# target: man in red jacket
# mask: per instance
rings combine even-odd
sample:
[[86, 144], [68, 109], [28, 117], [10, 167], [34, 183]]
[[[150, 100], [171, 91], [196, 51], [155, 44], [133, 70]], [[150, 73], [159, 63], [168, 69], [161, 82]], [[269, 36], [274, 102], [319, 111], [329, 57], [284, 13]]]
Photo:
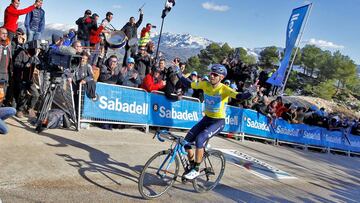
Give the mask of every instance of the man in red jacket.
[[42, 2], [38, 0], [32, 6], [26, 7], [28, 8], [18, 10], [18, 8], [20, 4], [20, 0], [11, 0], [11, 4], [6, 8], [4, 18], [4, 27], [7, 29], [8, 33], [8, 37], [9, 37], [11, 41], [15, 35], [16, 31], [18, 27], [18, 19], [20, 15], [23, 15], [28, 13], [32, 11], [36, 8], [41, 6]]
[[[141, 86], [141, 88], [145, 89], [148, 92], [155, 91], [164, 88], [166, 84], [166, 82], [161, 80], [160, 78], [161, 70], [157, 67], [153, 67], [151, 73], [147, 74], [145, 77]], [[158, 80], [158, 82], [155, 81]]]

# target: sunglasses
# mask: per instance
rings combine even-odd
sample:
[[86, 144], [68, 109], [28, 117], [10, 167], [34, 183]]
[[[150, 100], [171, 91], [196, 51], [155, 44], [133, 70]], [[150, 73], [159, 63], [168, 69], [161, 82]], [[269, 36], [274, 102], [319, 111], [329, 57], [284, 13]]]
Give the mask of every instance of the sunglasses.
[[221, 76], [219, 74], [212, 72], [210, 74], [211, 76], [216, 77]]

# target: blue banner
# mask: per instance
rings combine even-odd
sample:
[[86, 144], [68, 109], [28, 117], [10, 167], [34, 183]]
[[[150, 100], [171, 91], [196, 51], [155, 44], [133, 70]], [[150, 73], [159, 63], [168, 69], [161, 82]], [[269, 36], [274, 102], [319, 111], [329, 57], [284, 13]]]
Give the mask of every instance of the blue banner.
[[150, 124], [158, 126], [164, 126], [178, 128], [189, 128], [193, 127], [196, 123], [200, 121], [202, 117], [201, 105], [202, 104], [198, 102], [185, 100], [173, 101], [168, 100], [165, 96], [161, 94], [151, 93], [149, 96], [150, 102], [149, 100], [150, 105], [149, 114], [150, 116], [148, 122]]
[[244, 109], [242, 115], [242, 120], [241, 125], [242, 123], [241, 131], [247, 134], [259, 136], [267, 138], [274, 138], [273, 135], [272, 131], [274, 130], [272, 126], [268, 124], [268, 118], [265, 116], [255, 111]]
[[322, 138], [322, 128], [310, 126], [302, 124], [298, 124], [300, 125], [296, 125], [301, 129], [302, 133], [302, 138], [304, 142], [304, 144], [309, 145], [320, 146], [324, 146], [324, 142]]
[[102, 119], [112, 121], [119, 121], [135, 123], [147, 123], [148, 118], [149, 106], [146, 92], [139, 90], [130, 89], [120, 86], [111, 85], [103, 83], [96, 83], [96, 92], [99, 98], [95, 101], [89, 99], [85, 94], [84, 99], [84, 104], [82, 117], [85, 119], [90, 118]]
[[284, 57], [281, 62], [280, 65], [279, 69], [274, 73], [272, 75], [267, 81], [269, 83], [276, 86], [282, 86], [282, 85], [288, 65], [291, 57], [292, 51], [294, 47], [301, 29], [304, 20], [308, 10], [311, 4], [297, 8], [293, 10], [290, 18], [288, 23], [286, 35], [286, 44]]
[[230, 106], [226, 106], [226, 111], [225, 126], [223, 130], [224, 132], [239, 133], [240, 131], [242, 116], [243, 109], [236, 107]]
[[291, 124], [286, 121], [282, 119], [276, 119], [275, 124], [276, 127], [274, 129], [275, 135], [276, 133], [275, 137], [279, 139], [279, 140], [292, 142], [297, 143], [304, 144], [304, 140], [302, 138], [302, 131], [300, 126], [295, 124]]
[[345, 145], [347, 145], [348, 149], [351, 151], [356, 152], [360, 152], [360, 136], [350, 135], [352, 134], [348, 135], [349, 140], [351, 144], [351, 145], [346, 141], [345, 140]]
[[323, 134], [324, 142], [325, 146], [330, 148], [343, 150], [347, 151], [349, 149], [345, 144], [345, 137], [344, 137], [342, 132], [338, 131], [329, 131], [325, 129], [323, 129], [322, 134]]

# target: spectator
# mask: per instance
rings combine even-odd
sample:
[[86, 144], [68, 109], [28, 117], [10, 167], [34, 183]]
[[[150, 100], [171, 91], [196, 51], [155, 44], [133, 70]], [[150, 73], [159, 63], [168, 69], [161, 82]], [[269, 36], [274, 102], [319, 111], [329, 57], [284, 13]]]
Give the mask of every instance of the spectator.
[[121, 73], [120, 79], [121, 83], [120, 85], [132, 87], [139, 87], [139, 86], [142, 82], [138, 76], [138, 72], [134, 69], [135, 63], [135, 62], [134, 58], [129, 57], [127, 60], [127, 65], [121, 69], [120, 73]]
[[128, 57], [135, 57], [135, 56], [137, 52], [137, 45], [138, 41], [137, 36], [137, 30], [141, 24], [143, 19], [143, 12], [141, 9], [139, 19], [135, 24], [135, 18], [133, 17], [130, 18], [128, 23], [125, 24], [121, 30], [122, 31], [124, 32], [128, 39], [128, 40], [125, 47], [125, 54], [123, 63], [124, 65]]
[[87, 96], [92, 99], [96, 99], [96, 87], [95, 83], [93, 79], [93, 74], [91, 65], [89, 63], [88, 64], [90, 55], [85, 51], [84, 50], [81, 54], [81, 61], [79, 65], [74, 73], [72, 77], [73, 87], [75, 93], [75, 97], [77, 101], [78, 97], [78, 94], [76, 94], [78, 92], [80, 85], [84, 85], [85, 91]]
[[49, 52], [52, 53], [61, 53], [60, 48], [63, 44], [63, 39], [60, 35], [54, 34], [52, 34], [52, 43], [49, 47]]
[[143, 80], [147, 74], [148, 74], [151, 72], [150, 68], [152, 67], [154, 62], [153, 61], [149, 54], [147, 52], [145, 47], [141, 47], [140, 46], [139, 51], [135, 58], [136, 64], [136, 66], [135, 67], [139, 74], [140, 80]]
[[[198, 93], [197, 92], [195, 96], [194, 93], [195, 95], [195, 91], [191, 88], [186, 88], [188, 89], [184, 89], [184, 96], [193, 97], [197, 97]], [[195, 71], [193, 71], [190, 75], [189, 77], [188, 77], [191, 82], [197, 82], [198, 80], [198, 73]]]
[[266, 114], [270, 117], [276, 117], [276, 107], [278, 103], [278, 102], [277, 100], [273, 100], [273, 102], [272, 100], [268, 106], [267, 105]]
[[8, 33], [6, 29], [4, 28], [0, 28], [0, 99], [1, 103], [2, 103], [6, 96], [9, 79], [11, 78], [11, 73], [12, 71], [10, 67], [11, 61], [12, 61], [11, 48], [10, 40], [8, 38]]
[[165, 63], [165, 58], [164, 60], [163, 58], [159, 60], [159, 66], [161, 73], [161, 79], [165, 81], [166, 79], [167, 71]]
[[275, 99], [277, 100], [276, 113], [276, 117], [281, 117], [282, 114], [288, 110], [284, 105], [283, 101], [281, 96], [279, 96]]
[[80, 55], [83, 51], [82, 44], [81, 46], [81, 41], [79, 40], [77, 40], [72, 43], [72, 48], [74, 48], [77, 55]]
[[14, 116], [16, 112], [16, 109], [15, 109], [11, 107], [0, 107], [0, 134], [7, 134], [8, 132], [8, 128], [5, 122], [3, 121], [10, 117]]
[[171, 100], [179, 100], [181, 99], [183, 94], [183, 90], [181, 82], [176, 74], [176, 72], [171, 69], [168, 71], [167, 80], [166, 78], [165, 94], [166, 98], [170, 99]]
[[38, 2], [38, 4], [37, 8], [36, 8], [26, 15], [24, 23], [26, 30], [27, 40], [29, 41], [36, 40], [40, 40], [42, 34], [45, 29], [45, 11], [41, 8], [42, 6], [43, 0], [36, 0], [35, 3]]
[[75, 40], [75, 35], [76, 37], [75, 31], [74, 29], [70, 29], [68, 33], [64, 35], [63, 39], [64, 38], [63, 46], [71, 46]]
[[8, 32], [8, 36], [11, 41], [14, 38], [16, 31], [18, 27], [18, 19], [20, 15], [23, 15], [28, 13], [32, 11], [37, 7], [39, 7], [42, 3], [39, 2], [41, 1], [36, 1], [32, 6], [26, 7], [28, 8], [18, 10], [18, 8], [20, 4], [20, 0], [11, 0], [11, 4], [6, 8], [4, 16], [4, 26], [3, 26]]
[[180, 69], [183, 74], [185, 74], [186, 64], [187, 63], [181, 62], [179, 64]]
[[144, 47], [150, 42], [151, 38], [151, 30], [152, 26], [149, 22], [148, 24], [147, 22], [146, 27], [144, 27], [141, 31], [141, 33], [139, 43], [139, 47]]
[[82, 46], [89, 47], [90, 47], [90, 29], [93, 24], [93, 21], [91, 17], [91, 12], [90, 10], [86, 10], [83, 17], [80, 17], [76, 22], [76, 23], [78, 26], [78, 30], [77, 34], [78, 38], [81, 42]]
[[118, 58], [114, 55], [113, 55], [109, 57], [101, 67], [101, 69], [99, 79], [100, 82], [103, 82], [111, 84], [119, 84], [121, 83], [120, 78], [120, 69], [121, 69], [118, 62]]
[[298, 107], [296, 111], [297, 116], [296, 119], [297, 123], [302, 124], [304, 123], [305, 113], [305, 108], [303, 107]]
[[296, 117], [297, 117], [296, 111], [297, 107], [293, 105], [290, 105], [289, 110], [283, 113], [281, 116], [284, 120], [290, 123], [297, 123]]
[[95, 13], [94, 13], [92, 17], [93, 21], [93, 24], [90, 29], [90, 45], [93, 49], [92, 55], [91, 56], [91, 60], [90, 64], [94, 66], [95, 65], [96, 67], [98, 60], [98, 58], [100, 54], [101, 48], [101, 41], [100, 34], [102, 33], [106, 33], [110, 32], [108, 30], [104, 30], [104, 28], [106, 25], [107, 24], [103, 23], [98, 27], [97, 26], [97, 20], [99, 16]]
[[224, 81], [224, 83], [226, 86], [230, 86], [230, 82], [231, 84], [230, 79], [229, 81], [228, 79]]
[[114, 29], [107, 27], [109, 25], [113, 18], [113, 13], [111, 12], [107, 12], [106, 14], [106, 18], [102, 20], [101, 24], [103, 25], [105, 30], [111, 31]]
[[166, 84], [166, 82], [161, 80], [160, 77], [160, 72], [161, 72], [159, 68], [154, 66], [152, 69], [152, 71], [146, 75], [141, 86], [141, 88], [145, 89], [148, 92], [155, 91], [164, 88]]

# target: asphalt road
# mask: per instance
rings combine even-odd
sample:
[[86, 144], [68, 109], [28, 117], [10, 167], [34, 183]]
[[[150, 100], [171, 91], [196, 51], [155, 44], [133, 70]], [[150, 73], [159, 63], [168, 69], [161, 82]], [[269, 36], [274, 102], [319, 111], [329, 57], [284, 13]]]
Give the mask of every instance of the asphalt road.
[[[129, 129], [108, 131], [95, 128], [78, 132], [66, 130], [48, 130], [39, 135], [34, 133], [32, 129], [28, 126], [25, 119], [20, 122], [11, 119], [7, 121], [10, 128], [10, 134], [0, 137], [0, 199], [4, 202], [144, 202], [139, 193], [137, 187], [139, 172], [147, 160], [155, 153], [168, 147], [170, 143], [161, 143], [152, 139], [152, 134], [146, 134], [136, 129]], [[243, 142], [215, 136], [210, 142], [212, 147], [235, 150], [245, 153], [292, 175], [297, 179], [289, 179], [267, 180], [255, 175], [248, 170], [231, 164], [227, 164], [224, 176], [220, 184], [213, 191], [203, 194], [196, 193], [191, 184], [175, 183], [168, 193], [157, 199], [149, 202], [281, 202], [360, 202], [360, 158], [314, 152], [287, 147], [248, 141]]]

